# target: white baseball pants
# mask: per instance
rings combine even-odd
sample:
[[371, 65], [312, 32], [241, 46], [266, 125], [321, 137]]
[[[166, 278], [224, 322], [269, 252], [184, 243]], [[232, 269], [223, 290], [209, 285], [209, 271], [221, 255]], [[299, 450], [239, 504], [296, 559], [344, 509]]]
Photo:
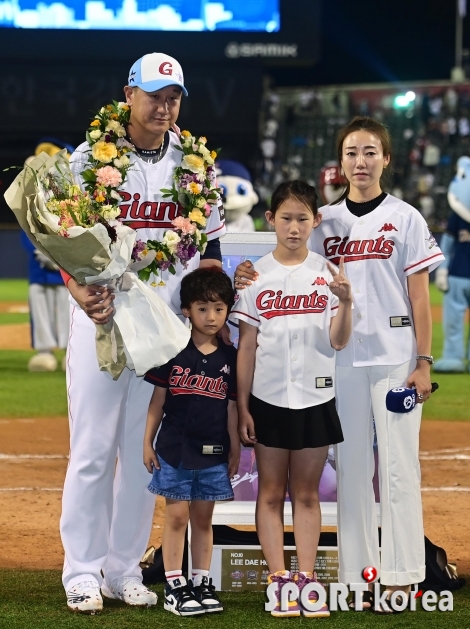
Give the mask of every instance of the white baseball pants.
[[60, 528], [65, 554], [63, 581], [66, 591], [78, 583], [92, 579], [102, 582], [101, 569], [109, 585], [115, 578], [141, 576], [139, 562], [145, 551], [150, 535], [155, 498], [146, 488], [152, 478], [142, 463], [143, 441], [147, 412], [153, 386], [126, 368], [117, 381], [113, 381], [108, 373], [99, 371], [95, 346], [95, 325], [78, 306], [72, 306], [70, 334], [67, 358], [67, 378], [70, 432], [70, 459], [65, 480]]
[[[345, 441], [336, 445], [336, 465], [338, 484], [338, 514], [339, 580], [345, 584], [365, 582], [361, 574], [365, 567], [376, 566], [382, 585], [407, 585], [421, 582], [425, 575], [424, 537], [420, 486], [419, 437], [422, 408], [419, 404], [411, 413], [400, 414], [388, 412], [385, 405], [386, 393], [393, 388], [404, 385], [416, 362], [412, 361], [396, 366], [336, 367], [336, 399]], [[381, 507], [381, 557], [379, 553], [378, 530], [372, 481], [374, 473], [373, 439], [373, 417], [377, 434]]]
[[69, 332], [69, 314], [70, 306], [68, 289], [63, 285], [53, 285], [29, 284], [29, 303], [31, 319], [32, 339], [33, 348], [38, 351], [49, 351], [56, 348], [66, 349]]

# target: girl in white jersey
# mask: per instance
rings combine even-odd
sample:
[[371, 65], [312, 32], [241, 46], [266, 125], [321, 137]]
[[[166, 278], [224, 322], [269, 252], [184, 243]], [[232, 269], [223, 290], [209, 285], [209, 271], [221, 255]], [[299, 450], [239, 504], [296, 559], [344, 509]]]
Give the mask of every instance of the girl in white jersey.
[[317, 211], [315, 188], [299, 180], [282, 184], [274, 192], [267, 218], [276, 231], [277, 243], [275, 250], [257, 262], [258, 281], [242, 292], [231, 313], [231, 319], [239, 321], [240, 333], [237, 366], [239, 429], [242, 441], [255, 447], [259, 477], [259, 486], [256, 513], [257, 532], [270, 571], [269, 582], [277, 582], [277, 606], [271, 613], [276, 616], [329, 616], [326, 604], [317, 612], [309, 611], [292, 601], [286, 611], [280, 608], [279, 593], [283, 585], [293, 579], [284, 564], [282, 513], [287, 487], [292, 501], [294, 530], [300, 572], [296, 577], [300, 589], [315, 579], [313, 572], [321, 524], [318, 488], [329, 445], [344, 440], [335, 406], [334, 387], [335, 350], [341, 350], [347, 343], [351, 329], [351, 287], [343, 272], [343, 260], [339, 264], [339, 273], [320, 255], [308, 251], [307, 243], [313, 229], [320, 224], [321, 216]]
[[[381, 178], [391, 159], [391, 139], [385, 127], [373, 119], [359, 116], [338, 133], [338, 158], [348, 182], [345, 191], [335, 204], [322, 207], [323, 220], [310, 239], [310, 248], [324, 255], [333, 263], [343, 255], [353, 287], [354, 310], [352, 334], [347, 347], [338, 355], [336, 373], [338, 411], [341, 417], [344, 439], [336, 448], [336, 463], [338, 486], [338, 531], [340, 580], [345, 583], [359, 583], [363, 580], [362, 571], [369, 566], [375, 567], [389, 599], [396, 589], [409, 593], [412, 584], [424, 581], [425, 561], [418, 450], [422, 404], [431, 394], [430, 367], [434, 359], [430, 356], [432, 326], [429, 296], [429, 273], [443, 260], [443, 256], [420, 213], [408, 204], [382, 191]], [[419, 403], [411, 413], [398, 414], [387, 411], [385, 403], [386, 392], [398, 386], [416, 387]], [[374, 473], [373, 440], [373, 418], [375, 422], [379, 457], [381, 509], [381, 552], [379, 556], [378, 526], [372, 480]], [[389, 605], [375, 601], [370, 590], [363, 597], [363, 609], [373, 608], [377, 613], [393, 613]], [[236, 288], [247, 282], [240, 275], [253, 279], [251, 269], [238, 267]]]

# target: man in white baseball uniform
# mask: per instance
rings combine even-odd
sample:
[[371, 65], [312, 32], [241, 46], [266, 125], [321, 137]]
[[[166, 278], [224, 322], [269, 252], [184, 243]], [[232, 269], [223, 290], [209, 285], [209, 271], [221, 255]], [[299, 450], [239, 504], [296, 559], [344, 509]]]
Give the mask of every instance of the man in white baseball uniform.
[[[100, 591], [107, 597], [121, 600], [130, 605], [156, 605], [157, 595], [143, 586], [139, 563], [149, 539], [155, 500], [147, 488], [150, 476], [142, 463], [142, 447], [147, 410], [153, 387], [127, 368], [116, 382], [108, 373], [99, 371], [95, 346], [95, 323], [105, 324], [112, 315], [112, 292], [96, 285], [79, 286], [74, 279], [66, 278], [71, 297], [71, 328], [67, 361], [67, 383], [70, 429], [70, 459], [65, 482], [60, 530], [65, 552], [63, 579], [69, 608], [77, 612], [96, 613], [102, 609], [103, 603]], [[121, 220], [136, 230], [139, 240], [161, 239], [178, 212], [177, 204], [162, 197], [161, 188], [171, 188], [174, 168], [181, 164], [182, 152], [178, 150], [179, 136], [173, 129], [179, 112], [182, 96], [187, 94], [180, 65], [176, 60], [161, 52], [144, 55], [132, 66], [124, 92], [131, 109], [127, 138], [137, 150], [130, 155], [132, 165], [122, 190]], [[200, 266], [221, 266], [220, 238], [225, 232], [222, 204], [214, 206], [206, 227], [208, 246], [202, 259], [197, 253], [185, 269], [178, 264], [175, 276], [166, 271], [162, 273], [163, 285], [151, 278], [159, 294], [176, 314], [180, 314], [179, 287], [182, 275]], [[71, 168], [78, 181], [82, 182], [80, 174], [86, 167], [88, 144], [83, 142], [71, 157]]]

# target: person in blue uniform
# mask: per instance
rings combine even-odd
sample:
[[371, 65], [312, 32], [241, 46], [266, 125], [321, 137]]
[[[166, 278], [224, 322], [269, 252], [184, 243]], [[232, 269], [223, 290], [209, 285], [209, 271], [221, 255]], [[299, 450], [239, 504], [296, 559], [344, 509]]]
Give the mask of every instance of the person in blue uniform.
[[[234, 301], [234, 292], [230, 278], [221, 270], [215, 267], [195, 270], [183, 278], [180, 292], [182, 313], [191, 320], [191, 338], [186, 348], [173, 359], [161, 367], [150, 370], [144, 379], [155, 386], [149, 407], [144, 440], [144, 465], [153, 474], [149, 490], [166, 498], [166, 517], [162, 541], [163, 559], [167, 584], [165, 588], [164, 609], [180, 616], [188, 616], [222, 611], [223, 607], [215, 592], [209, 574], [212, 552], [212, 517], [215, 501], [234, 499], [230, 479], [237, 472], [240, 455], [240, 444], [237, 430], [236, 389], [236, 349], [225, 344], [217, 335], [224, 325]], [[182, 573], [183, 551], [188, 520], [191, 524], [192, 579], [187, 582]]]
[[28, 363], [28, 371], [55, 371], [57, 367], [57, 360], [53, 352], [54, 349], [66, 349], [69, 329], [69, 308], [68, 293], [58, 269], [48, 258], [34, 247], [23, 231], [21, 237], [21, 242], [28, 255], [28, 297], [30, 313], [31, 337], [31, 343], [36, 352], [30, 359]]
[[[447, 228], [441, 239], [440, 247], [446, 259], [436, 273], [436, 286], [445, 293], [443, 303], [443, 322], [444, 342], [443, 355], [434, 365], [434, 372], [463, 372], [470, 369], [470, 344], [465, 337], [466, 312], [470, 305], [470, 223], [453, 211], [448, 222]], [[465, 360], [469, 361], [467, 366]]]

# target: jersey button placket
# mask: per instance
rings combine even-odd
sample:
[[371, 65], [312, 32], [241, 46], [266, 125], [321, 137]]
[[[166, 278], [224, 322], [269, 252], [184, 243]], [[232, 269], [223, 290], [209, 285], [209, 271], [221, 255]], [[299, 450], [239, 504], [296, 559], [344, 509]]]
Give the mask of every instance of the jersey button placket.
[[[360, 260], [349, 262], [347, 266], [348, 277], [353, 288], [353, 299], [354, 303], [353, 318], [358, 323], [355, 330], [353, 325], [353, 331], [351, 337], [353, 344], [354, 359], [361, 361], [367, 360], [367, 348], [368, 344], [364, 339], [367, 326], [367, 304], [368, 298], [367, 283], [364, 265], [368, 264], [368, 261]], [[374, 240], [374, 234], [369, 232], [368, 224], [367, 220], [361, 219], [352, 227], [349, 242], [354, 241], [360, 241], [368, 239]]]

